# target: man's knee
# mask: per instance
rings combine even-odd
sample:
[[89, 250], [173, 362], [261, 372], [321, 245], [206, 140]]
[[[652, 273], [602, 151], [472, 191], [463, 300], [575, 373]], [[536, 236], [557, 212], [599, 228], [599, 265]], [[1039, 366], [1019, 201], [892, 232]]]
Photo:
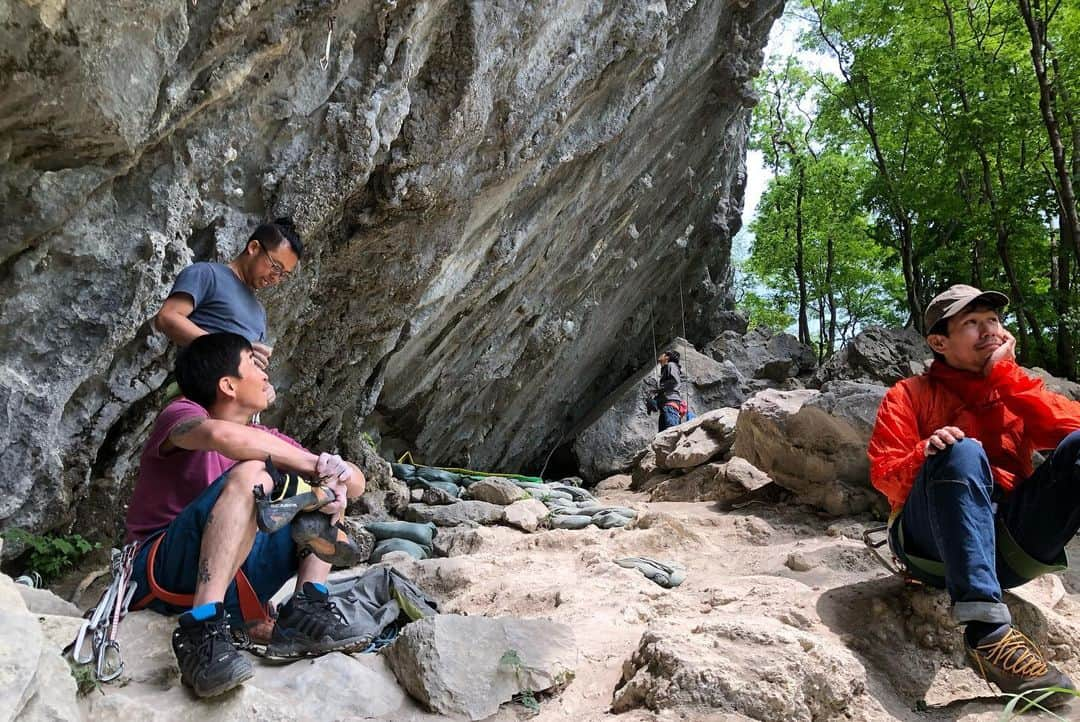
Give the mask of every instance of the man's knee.
[[926, 459], [926, 464], [931, 480], [970, 481], [993, 484], [993, 477], [985, 451], [981, 444], [972, 439], [965, 438], [960, 440]]
[[252, 489], [257, 485], [261, 485], [268, 494], [273, 489], [273, 481], [268, 473], [264, 462], [258, 461], [244, 461], [238, 463], [231, 468], [227, 475], [227, 486], [235, 491], [241, 491], [246, 494], [250, 494]]
[[1056, 466], [1061, 465], [1067, 466], [1077, 464], [1080, 460], [1080, 429], [1067, 435], [1059, 444], [1053, 452], [1053, 458]]

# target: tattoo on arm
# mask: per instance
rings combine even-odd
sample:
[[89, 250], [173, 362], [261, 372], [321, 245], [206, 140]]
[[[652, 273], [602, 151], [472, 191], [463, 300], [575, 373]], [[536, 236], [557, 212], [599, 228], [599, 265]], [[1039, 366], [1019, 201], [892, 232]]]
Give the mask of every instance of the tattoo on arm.
[[204, 559], [201, 561], [198, 579], [200, 583], [208, 583], [211, 579], [209, 568], [208, 560]]
[[205, 417], [193, 417], [177, 424], [170, 433], [170, 438], [177, 438], [186, 435], [198, 427], [206, 420]]

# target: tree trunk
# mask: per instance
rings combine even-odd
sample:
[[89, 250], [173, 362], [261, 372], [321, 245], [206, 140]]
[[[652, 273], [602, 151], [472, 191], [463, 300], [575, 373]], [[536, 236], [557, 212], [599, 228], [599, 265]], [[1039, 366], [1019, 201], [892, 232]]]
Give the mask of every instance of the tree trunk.
[[1066, 161], [1060, 130], [1054, 110], [1051, 86], [1043, 56], [1046, 46], [1045, 25], [1035, 18], [1030, 0], [1018, 0], [1018, 5], [1031, 39], [1030, 53], [1039, 90], [1039, 105], [1052, 153], [1057, 180], [1057, 193], [1062, 217], [1061, 230], [1063, 240], [1072, 250], [1080, 261], [1080, 219], [1071, 177]]
[[804, 236], [802, 209], [805, 187], [805, 175], [803, 166], [801, 162], [797, 163], [798, 171], [798, 178], [796, 200], [796, 271], [798, 287], [798, 330], [800, 342], [808, 345], [812, 345], [808, 322], [808, 298], [805, 265]]

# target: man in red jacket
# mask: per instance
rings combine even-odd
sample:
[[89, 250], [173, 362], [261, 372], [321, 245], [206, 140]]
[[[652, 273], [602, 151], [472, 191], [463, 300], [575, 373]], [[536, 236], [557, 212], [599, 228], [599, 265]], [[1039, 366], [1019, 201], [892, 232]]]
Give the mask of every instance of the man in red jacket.
[[[868, 449], [872, 484], [887, 497], [891, 505], [890, 546], [916, 579], [947, 589], [953, 603], [953, 617], [965, 627], [965, 644], [976, 671], [1008, 694], [1049, 687], [1074, 688], [1068, 677], [1047, 662], [1037, 645], [1012, 626], [1010, 611], [1002, 600], [1002, 588], [1014, 587], [1044, 573], [1065, 568], [1064, 547], [1080, 527], [1080, 432], [1080, 404], [1047, 390], [1041, 381], [1026, 375], [1015, 361], [1015, 340], [1001, 323], [1000, 310], [1009, 302], [1004, 294], [956, 284], [933, 299], [925, 312], [927, 340], [936, 357], [926, 374], [900, 381], [883, 398]], [[1037, 471], [1032, 468], [1032, 452], [1054, 449]], [[1058, 693], [1040, 704], [1063, 704], [1072, 697]]]

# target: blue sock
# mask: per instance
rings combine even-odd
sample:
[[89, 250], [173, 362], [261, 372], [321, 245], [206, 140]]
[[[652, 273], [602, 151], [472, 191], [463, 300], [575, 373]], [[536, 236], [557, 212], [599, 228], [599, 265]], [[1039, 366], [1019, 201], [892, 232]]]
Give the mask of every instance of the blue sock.
[[217, 612], [217, 603], [206, 603], [190, 610], [193, 619], [197, 621], [205, 621], [216, 616]]
[[311, 582], [312, 586], [316, 588], [320, 593], [328, 594], [328, 588], [324, 584], [316, 582]]

